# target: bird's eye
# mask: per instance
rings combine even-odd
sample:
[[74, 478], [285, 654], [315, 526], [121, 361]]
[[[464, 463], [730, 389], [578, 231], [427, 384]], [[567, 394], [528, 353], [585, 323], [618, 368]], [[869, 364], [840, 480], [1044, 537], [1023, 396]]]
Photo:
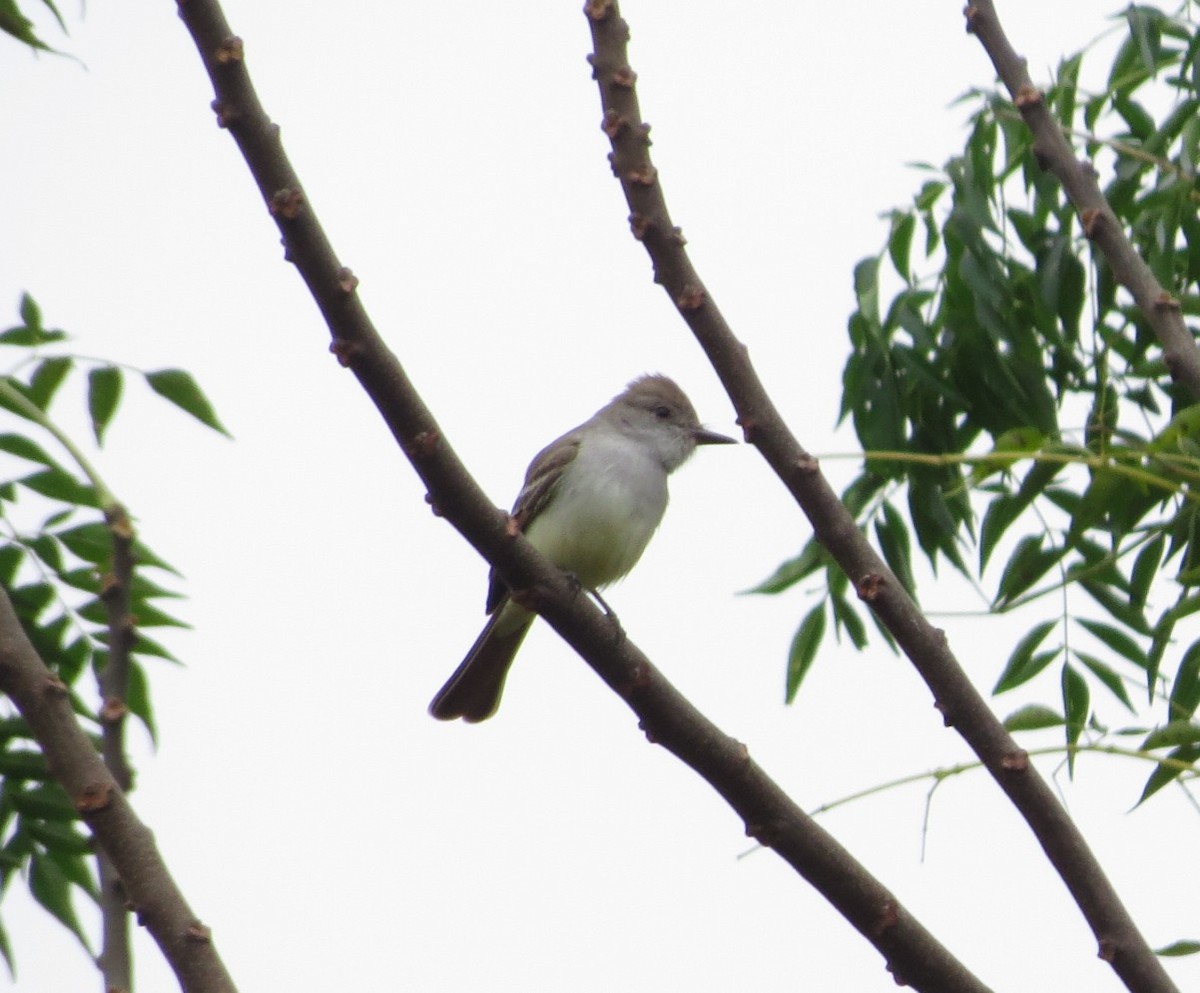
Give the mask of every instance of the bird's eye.
[[653, 409], [653, 412], [658, 419], [665, 420], [671, 416], [671, 411], [669, 407], [665, 405], [659, 405]]

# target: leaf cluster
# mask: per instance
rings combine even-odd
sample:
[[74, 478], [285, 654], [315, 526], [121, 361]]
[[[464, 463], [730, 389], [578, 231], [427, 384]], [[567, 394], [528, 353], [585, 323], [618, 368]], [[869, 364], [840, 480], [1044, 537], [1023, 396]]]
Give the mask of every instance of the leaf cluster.
[[[96, 444], [100, 446], [119, 409], [127, 375], [139, 375], [153, 391], [216, 430], [224, 431], [206, 398], [189, 375], [176, 369], [144, 373], [63, 353], [64, 331], [45, 328], [38, 305], [27, 295], [20, 303], [20, 323], [0, 333], [0, 359], [10, 357], [9, 371], [0, 377], [0, 581], [38, 654], [66, 688], [78, 716], [99, 744], [101, 727], [82, 677], [100, 673], [108, 663], [111, 635], [104, 597], [114, 578], [114, 529], [129, 528], [122, 508], [75, 441], [52, 418], [52, 406], [73, 372], [85, 370], [86, 409]], [[44, 758], [25, 721], [5, 702], [0, 703], [0, 898], [16, 876], [24, 876], [35, 899], [88, 946], [71, 899], [76, 891], [97, 898], [90, 839], [83, 833], [72, 803], [47, 771]], [[177, 661], [164, 645], [147, 633], [155, 628], [187, 627], [161, 605], [181, 595], [160, 584], [157, 577], [179, 574], [133, 535], [134, 570], [127, 587], [134, 632], [124, 707], [157, 737], [146, 666], [153, 659]], [[12, 950], [0, 922], [0, 953], [12, 969]]]
[[[939, 169], [928, 167], [911, 203], [890, 213], [886, 245], [855, 268], [841, 418], [850, 421], [865, 452], [864, 465], [843, 496], [864, 532], [872, 534], [896, 578], [915, 595], [914, 545], [935, 573], [945, 563], [986, 594], [986, 612], [999, 615], [1026, 605], [1042, 613], [994, 678], [997, 695], [1056, 671], [1054, 702], [1023, 707], [1009, 722], [1015, 730], [1060, 726], [1069, 750], [1085, 735], [1105, 734], [1093, 697], [1104, 695], [1128, 713], [1152, 715], [1144, 745], [1176, 761], [1158, 767], [1145, 786], [1143, 800], [1200, 756], [1200, 737], [1192, 720], [1200, 700], [1200, 640], [1179, 623], [1200, 609], [1200, 405], [1170, 380], [1159, 344], [1141, 313], [1088, 241], [1058, 181], [1040, 167], [1021, 114], [998, 90], [970, 92], [962, 101], [970, 110], [964, 149]], [[1137, 249], [1189, 316], [1200, 313], [1200, 227], [1197, 164], [1200, 159], [1200, 32], [1190, 18], [1135, 5], [1121, 15], [1121, 40], [1099, 90], [1089, 93], [1080, 82], [1086, 51], [1063, 60], [1045, 99], [1062, 127], [1106, 180], [1105, 193]], [[830, 629], [862, 648], [868, 628], [827, 553], [814, 539], [755, 590], [776, 594], [817, 573], [826, 578], [795, 634], [788, 661], [785, 698], [792, 701]]]

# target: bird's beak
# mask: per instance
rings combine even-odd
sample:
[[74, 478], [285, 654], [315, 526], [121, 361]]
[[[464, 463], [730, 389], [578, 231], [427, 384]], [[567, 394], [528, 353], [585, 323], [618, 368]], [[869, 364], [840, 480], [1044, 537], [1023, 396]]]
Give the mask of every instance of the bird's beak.
[[715, 432], [703, 427], [697, 427], [692, 434], [697, 445], [714, 444], [732, 444], [737, 443], [736, 439]]

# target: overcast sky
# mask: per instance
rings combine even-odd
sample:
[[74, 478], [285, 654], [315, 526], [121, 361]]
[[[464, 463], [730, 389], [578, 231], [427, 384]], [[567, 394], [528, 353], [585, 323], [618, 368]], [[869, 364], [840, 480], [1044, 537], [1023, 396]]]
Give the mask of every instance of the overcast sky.
[[[83, 64], [0, 45], [0, 130], [6, 152], [0, 195], [0, 327], [14, 322], [19, 294], [28, 289], [79, 351], [149, 369], [183, 366], [199, 378], [236, 440], [209, 433], [134, 385], [98, 465], [138, 518], [143, 539], [185, 573], [183, 614], [196, 628], [169, 639], [187, 668], [152, 667], [162, 744], [154, 754], [134, 727], [139, 777], [135, 803], [242, 990], [697, 990], [893, 989], [875, 951], [773, 854], [748, 850], [739, 820], [700, 779], [642, 738], [628, 709], [543, 625], [529, 637], [497, 719], [476, 727], [431, 721], [424, 708], [482, 625], [486, 565], [423, 501], [423, 489], [351, 376], [327, 353], [327, 334], [229, 137], [214, 125], [209, 84], [172, 3], [162, 3], [90, 4], [61, 45]], [[253, 78], [341, 258], [360, 277], [362, 298], [469, 467], [499, 505], [509, 505], [530, 456], [645, 371], [673, 375], [713, 429], [735, 432], [731, 406], [628, 232], [627, 209], [608, 167], [581, 3], [314, 4], [228, 0]], [[992, 81], [991, 64], [964, 29], [960, 1], [850, 4], [629, 2], [631, 57], [667, 198], [702, 275], [803, 444], [823, 456], [854, 450], [851, 432], [835, 430], [853, 264], [885, 241], [881, 212], [908, 199], [921, 180], [905, 163], [942, 161], [962, 144], [960, 93]], [[782, 706], [785, 654], [809, 591], [771, 599], [739, 596], [807, 540], [808, 525], [752, 447], [705, 449], [672, 479], [672, 508], [637, 572], [607, 597], [631, 637], [682, 690], [808, 808], [876, 783], [969, 758], [910, 666], [885, 651], [827, 647], [794, 707]], [[964, 962], [998, 990], [1122, 989], [1027, 829], [983, 774], [947, 781], [936, 794], [921, 860], [925, 785], [860, 801], [822, 820]], [[1196, 814], [1174, 790], [1129, 815], [1147, 768], [1086, 759], [1064, 796], [1153, 945], [1200, 935], [1195, 865]], [[80, 949], [16, 887], [3, 904], [24, 991], [95, 989], [98, 980]], [[1000, 0], [1001, 15], [1036, 79], [1104, 30], [1111, 2]], [[964, 664], [985, 690], [993, 683], [1023, 623], [942, 619]], [[145, 935], [138, 935], [140, 989], [171, 990], [174, 981]], [[923, 602], [936, 610], [975, 604], [956, 585], [925, 585]], [[1025, 696], [996, 701], [1000, 713], [1058, 693], [1052, 676]], [[79, 388], [59, 400], [65, 421], [83, 434]], [[1200, 963], [1169, 964], [1183, 989], [1200, 982]], [[825, 458], [835, 485], [850, 479], [855, 463]]]

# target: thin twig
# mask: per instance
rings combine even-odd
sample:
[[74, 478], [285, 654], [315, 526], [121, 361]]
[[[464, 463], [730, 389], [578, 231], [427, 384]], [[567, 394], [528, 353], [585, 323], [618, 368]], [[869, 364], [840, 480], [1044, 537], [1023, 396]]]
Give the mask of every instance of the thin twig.
[[[585, 7], [593, 39], [592, 64], [604, 111], [601, 126], [613, 145], [610, 160], [631, 211], [630, 226], [651, 257], [654, 274], [702, 346], [736, 408], [747, 440], [756, 445], [807, 515], [818, 538], [850, 579], [862, 600], [871, 607], [928, 684], [945, 723], [957, 729], [1027, 821], [1094, 931], [1101, 955], [1136, 993], [1178, 993], [1136, 926], [1077, 827], [1020, 748], [975, 689], [949, 647], [945, 634], [928, 622], [872, 547], [819, 469], [818, 461], [802, 448], [780, 416], [751, 363], [745, 345], [735, 337], [684, 250], [685, 240], [668, 213], [658, 173], [649, 156], [649, 126], [642, 120], [636, 92], [636, 76], [627, 59], [628, 28], [614, 0], [589, 0]], [[1200, 388], [1200, 362], [1195, 381]]]

